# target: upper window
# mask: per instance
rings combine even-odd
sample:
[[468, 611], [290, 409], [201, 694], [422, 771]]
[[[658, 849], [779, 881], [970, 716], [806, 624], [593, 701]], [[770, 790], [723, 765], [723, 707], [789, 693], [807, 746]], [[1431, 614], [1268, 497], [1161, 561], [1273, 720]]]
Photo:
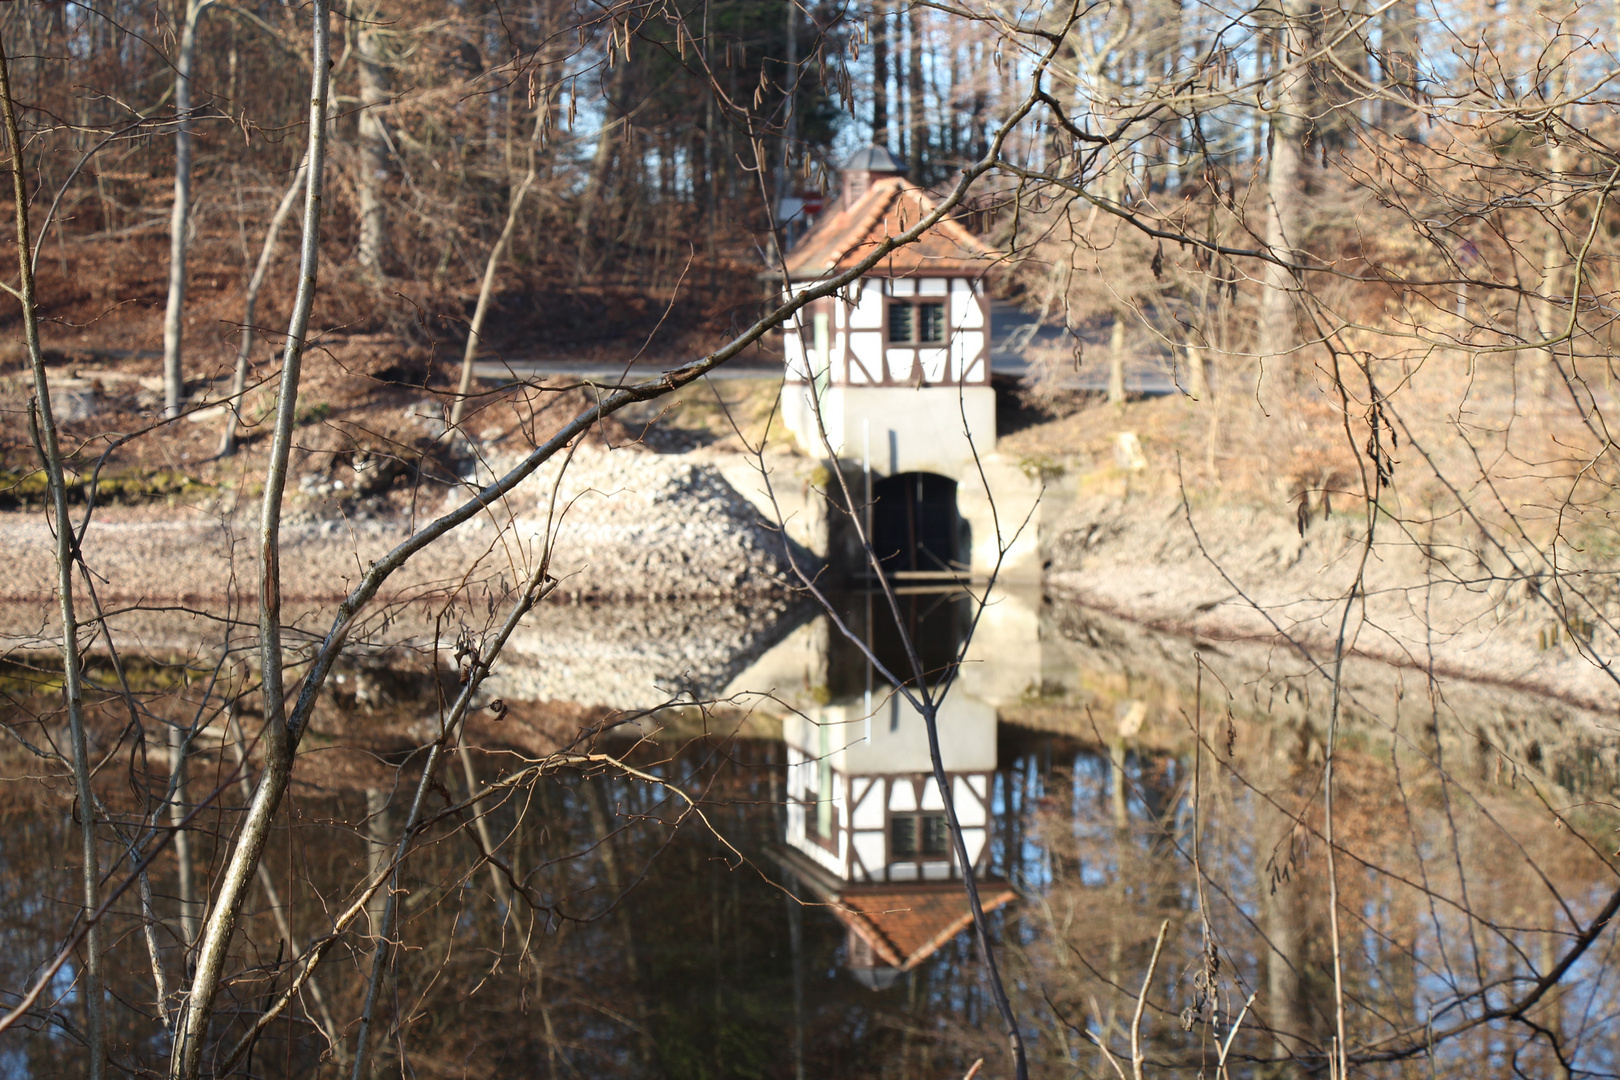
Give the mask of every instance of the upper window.
[[890, 302], [888, 309], [889, 318], [888, 341], [892, 344], [941, 344], [946, 340], [945, 329], [945, 309], [943, 303]]

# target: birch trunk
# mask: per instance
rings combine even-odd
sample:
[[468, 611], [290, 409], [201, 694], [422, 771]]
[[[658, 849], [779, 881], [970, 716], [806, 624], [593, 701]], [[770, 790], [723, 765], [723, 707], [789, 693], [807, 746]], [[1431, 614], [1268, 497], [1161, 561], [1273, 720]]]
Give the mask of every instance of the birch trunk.
[[[65, 695], [70, 727], [71, 759], [80, 831], [82, 904], [87, 918], [99, 907], [99, 872], [95, 825], [96, 818], [82, 700], [82, 678], [72, 582], [76, 543], [68, 508], [62, 459], [39, 337], [36, 289], [31, 265], [27, 191], [20, 151], [22, 145], [5, 52], [0, 48], [0, 105], [3, 111], [12, 174], [19, 284], [16, 294], [22, 306], [25, 342], [32, 371], [38, 418], [35, 442], [48, 476], [55, 538]], [[85, 1031], [89, 1060], [86, 1075], [92, 1080], [101, 1080], [105, 1070], [102, 934], [99, 924], [90, 925], [84, 941], [86, 957], [78, 988], [85, 1005]]]
[[260, 529], [260, 653], [265, 722], [263, 739], [265, 766], [241, 827], [197, 951], [196, 972], [177, 1035], [170, 1071], [174, 1080], [196, 1080], [229, 947], [242, 905], [252, 882], [291, 774], [292, 741], [286, 724], [280, 622], [279, 524], [294, 424], [303, 352], [316, 285], [330, 59], [329, 0], [313, 0], [312, 79], [308, 167], [298, 289], [288, 330], [275, 429], [263, 495]]

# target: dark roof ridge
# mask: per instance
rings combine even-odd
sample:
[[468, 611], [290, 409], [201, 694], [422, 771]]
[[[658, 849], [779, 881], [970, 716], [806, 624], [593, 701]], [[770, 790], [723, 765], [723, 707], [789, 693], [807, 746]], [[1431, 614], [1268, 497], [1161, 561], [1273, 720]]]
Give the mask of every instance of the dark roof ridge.
[[[938, 208], [930, 193], [900, 175], [876, 178], [867, 190], [849, 206], [836, 202], [787, 257], [786, 269], [793, 280], [814, 279], [854, 264], [868, 249], [909, 227]], [[898, 277], [921, 272], [949, 275], [977, 274], [983, 271], [983, 263], [995, 253], [957, 221], [946, 216], [910, 245], [890, 253], [879, 272]], [[881, 227], [893, 210], [898, 218], [889, 228]]]

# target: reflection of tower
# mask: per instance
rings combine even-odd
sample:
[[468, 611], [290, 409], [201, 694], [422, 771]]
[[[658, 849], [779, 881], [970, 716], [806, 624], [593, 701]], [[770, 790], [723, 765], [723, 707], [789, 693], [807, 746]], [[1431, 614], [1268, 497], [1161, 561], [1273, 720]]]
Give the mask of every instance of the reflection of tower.
[[[788, 781], [784, 860], [817, 898], [829, 904], [848, 929], [848, 967], [865, 984], [880, 989], [926, 959], [972, 923], [961, 880], [966, 873], [984, 877], [992, 818], [990, 810], [997, 759], [995, 707], [954, 688], [938, 710], [937, 723], [945, 773], [963, 831], [968, 865], [961, 864], [948, 833], [943, 796], [933, 776], [924, 718], [898, 693], [844, 693], [844, 700], [810, 708], [784, 720]], [[981, 890], [987, 911], [1007, 903], [1015, 895], [1003, 886]], [[954, 632], [948, 608], [914, 629], [925, 633], [930, 625]], [[920, 640], [919, 652], [936, 652]]]
[[[752, 714], [781, 717], [788, 769], [782, 857], [787, 887], [829, 905], [848, 928], [850, 967], [863, 982], [879, 988], [923, 961], [971, 924], [959, 863], [944, 832], [944, 802], [933, 780], [924, 719], [887, 685], [859, 649], [825, 618], [798, 627], [734, 680], [722, 696], [747, 704]], [[1019, 705], [1059, 684], [1068, 661], [1041, 629], [1040, 597], [998, 588], [981, 609], [965, 592], [901, 587], [896, 604], [922, 667], [934, 681], [953, 663], [971, 629], [971, 645], [937, 717], [943, 761], [985, 909], [999, 908], [1015, 896], [1004, 884], [987, 879], [995, 788], [998, 708]], [[908, 671], [903, 640], [881, 593], [835, 596], [840, 622], [869, 647], [889, 671]]]

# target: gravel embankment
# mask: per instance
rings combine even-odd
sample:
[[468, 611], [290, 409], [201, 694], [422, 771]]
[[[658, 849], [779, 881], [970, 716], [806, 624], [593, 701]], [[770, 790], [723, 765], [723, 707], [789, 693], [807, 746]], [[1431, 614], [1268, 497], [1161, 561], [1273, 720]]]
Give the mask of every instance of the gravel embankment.
[[[551, 464], [506, 501], [427, 548], [387, 583], [387, 598], [450, 592], [466, 581], [516, 581], [527, 575], [541, 551], [551, 513], [552, 575], [560, 579], [562, 593], [577, 599], [673, 598], [778, 593], [789, 583], [780, 534], [768, 528], [753, 505], [728, 484], [714, 465], [630, 450], [608, 452], [585, 449], [567, 465]], [[212, 610], [226, 600], [249, 600], [257, 595], [257, 557], [253, 526], [257, 507], [244, 500], [239, 508], [107, 509], [99, 512], [84, 544], [87, 561], [98, 576], [97, 593], [103, 602], [194, 605]], [[431, 519], [344, 518], [337, 504], [301, 490], [293, 496], [281, 539], [282, 588], [285, 600], [315, 603], [340, 599], [356, 584], [367, 567]], [[54, 540], [41, 513], [0, 513], [0, 603], [49, 602], [55, 591]], [[435, 511], [452, 505], [460, 492], [435, 498]]]

